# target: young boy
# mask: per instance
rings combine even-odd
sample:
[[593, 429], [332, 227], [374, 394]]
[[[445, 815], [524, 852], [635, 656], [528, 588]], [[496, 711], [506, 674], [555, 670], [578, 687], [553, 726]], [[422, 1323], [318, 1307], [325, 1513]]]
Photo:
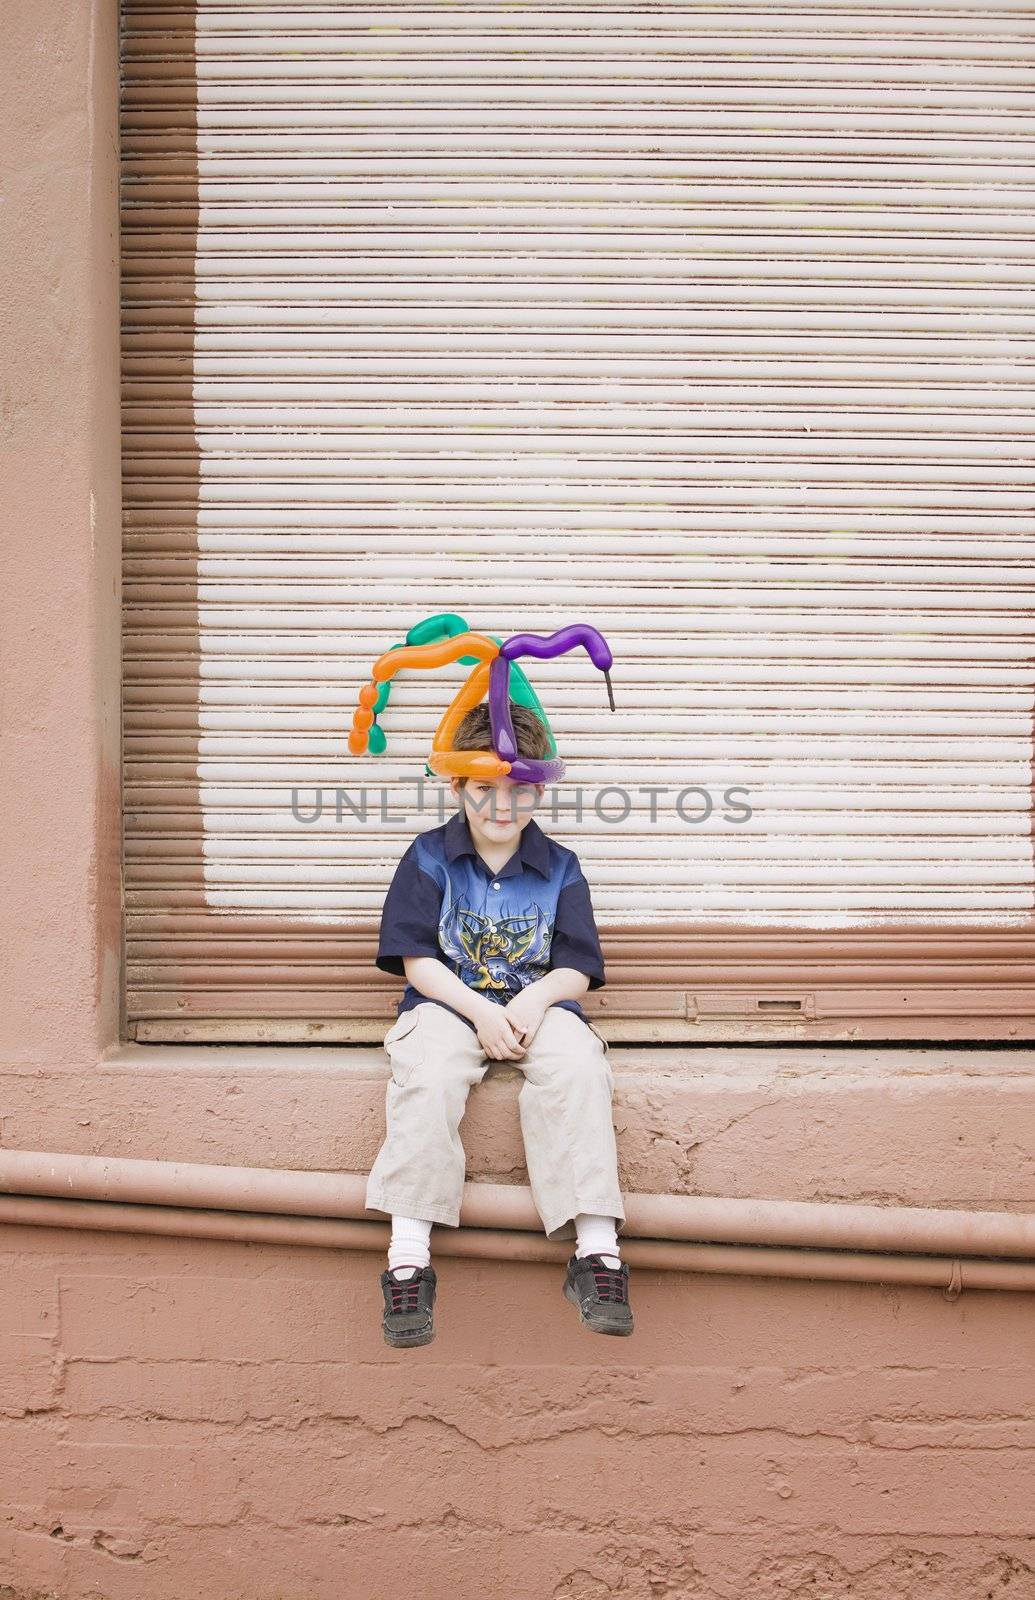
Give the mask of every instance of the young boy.
[[[576, 854], [546, 837], [530, 813], [541, 786], [451, 778], [451, 788], [463, 806], [445, 825], [417, 835], [399, 862], [384, 904], [376, 964], [381, 970], [407, 978], [407, 985], [385, 1042], [392, 1066], [386, 1096], [387, 1135], [368, 1177], [365, 1208], [390, 1213], [393, 1222], [387, 1269], [382, 1275], [384, 1338], [390, 1346], [412, 1346], [431, 1342], [437, 1278], [430, 1261], [431, 1224], [458, 1225], [467, 1162], [458, 1131], [471, 1086], [483, 1079], [488, 1059], [514, 1062], [524, 1073], [518, 1104], [531, 1192], [549, 1239], [576, 1239], [562, 1288], [587, 1327], [604, 1334], [627, 1335], [633, 1331], [626, 1264], [620, 1257], [616, 1231], [625, 1221], [612, 1116], [613, 1075], [602, 1035], [583, 1015], [578, 998], [606, 981], [589, 891]], [[510, 706], [519, 755], [542, 760], [549, 752], [547, 728], [531, 708]], [[491, 749], [490, 709], [482, 702], [463, 718], [452, 743], [457, 751]]]

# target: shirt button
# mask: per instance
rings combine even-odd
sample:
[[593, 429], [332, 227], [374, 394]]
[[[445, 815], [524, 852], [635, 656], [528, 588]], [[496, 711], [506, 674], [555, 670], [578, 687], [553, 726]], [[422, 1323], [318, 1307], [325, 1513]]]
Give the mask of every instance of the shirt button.
[[499, 882], [494, 881], [491, 886], [494, 890], [498, 890], [500, 886]]

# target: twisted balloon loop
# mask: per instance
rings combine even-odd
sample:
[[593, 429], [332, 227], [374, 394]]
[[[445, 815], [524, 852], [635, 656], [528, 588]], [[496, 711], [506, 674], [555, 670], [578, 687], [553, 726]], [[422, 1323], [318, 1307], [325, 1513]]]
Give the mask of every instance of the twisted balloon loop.
[[[377, 718], [389, 703], [391, 679], [401, 670], [439, 667], [457, 660], [475, 667], [439, 722], [427, 767], [433, 774], [491, 781], [505, 777], [516, 783], [540, 784], [559, 780], [565, 771], [546, 714], [518, 661], [522, 655], [551, 660], [582, 646], [605, 679], [611, 711], [616, 709], [609, 672], [614, 660], [605, 638], [588, 623], [571, 624], [547, 636], [524, 632], [505, 641], [469, 630], [463, 618], [451, 613], [426, 618], [373, 664], [370, 683], [361, 689], [347, 744], [352, 755], [383, 754], [387, 743]], [[547, 728], [549, 756], [541, 760], [522, 757], [518, 751], [510, 704], [524, 705], [535, 711]], [[456, 751], [452, 744], [463, 717], [486, 696], [488, 692], [492, 749], [487, 751]]]

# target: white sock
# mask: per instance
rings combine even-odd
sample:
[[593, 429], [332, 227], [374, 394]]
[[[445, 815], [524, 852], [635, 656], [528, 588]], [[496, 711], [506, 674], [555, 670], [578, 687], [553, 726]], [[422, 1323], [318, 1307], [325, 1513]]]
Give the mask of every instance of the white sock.
[[593, 1253], [601, 1253], [606, 1265], [617, 1271], [621, 1265], [616, 1230], [616, 1218], [580, 1213], [574, 1218], [577, 1235], [575, 1254], [581, 1258]]
[[[388, 1268], [398, 1280], [413, 1278], [418, 1267], [430, 1265], [430, 1237], [432, 1222], [393, 1214], [391, 1238], [388, 1251]], [[405, 1266], [407, 1270], [396, 1270]]]

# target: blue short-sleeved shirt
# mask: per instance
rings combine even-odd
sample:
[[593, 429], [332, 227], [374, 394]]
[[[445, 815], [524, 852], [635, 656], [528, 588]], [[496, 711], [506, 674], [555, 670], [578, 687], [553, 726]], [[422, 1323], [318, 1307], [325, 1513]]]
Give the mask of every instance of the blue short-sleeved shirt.
[[[576, 854], [546, 836], [532, 817], [522, 829], [515, 852], [495, 875], [476, 851], [465, 812], [459, 809], [445, 824], [421, 833], [411, 842], [396, 869], [383, 906], [376, 966], [387, 973], [405, 977], [403, 956], [432, 956], [441, 960], [466, 983], [491, 1000], [505, 1004], [524, 987], [557, 967], [570, 967], [588, 975], [590, 991], [605, 985], [604, 964], [588, 886]], [[396, 1016], [429, 998], [407, 983]], [[586, 1020], [578, 1001], [566, 999], [555, 1002]]]

